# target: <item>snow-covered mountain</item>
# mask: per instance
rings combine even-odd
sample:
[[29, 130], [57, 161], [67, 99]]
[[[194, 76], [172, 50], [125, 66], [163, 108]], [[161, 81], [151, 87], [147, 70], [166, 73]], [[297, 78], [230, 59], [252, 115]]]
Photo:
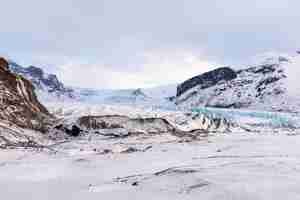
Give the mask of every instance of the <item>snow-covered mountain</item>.
[[243, 108], [259, 110], [272, 111], [300, 112], [300, 99], [298, 96], [291, 92], [297, 85], [288, 84], [291, 77], [293, 76], [291, 71], [293, 71], [299, 60], [299, 55], [295, 57], [287, 57], [279, 56], [275, 58], [267, 59], [264, 63], [254, 66], [247, 67], [239, 70], [228, 67], [217, 69], [203, 74], [186, 81], [178, 86], [177, 93], [176, 103], [180, 108], [187, 109], [201, 107], [236, 108]]
[[35, 87], [38, 98], [44, 103], [61, 101], [66, 102], [70, 101], [77, 102], [81, 102], [93, 104], [117, 104], [128, 105], [137, 104], [151, 106], [156, 105], [154, 106], [166, 105], [170, 106], [170, 102], [175, 99], [176, 89], [176, 85], [170, 85], [144, 89], [144, 88], [117, 90], [110, 89], [103, 90], [99, 89], [75, 88], [65, 86], [65, 84], [59, 80], [55, 74], [49, 74], [42, 69], [34, 66], [24, 67], [12, 61], [9, 61], [9, 67], [11, 71], [24, 77], [31, 81]]
[[72, 101], [93, 104], [103, 104], [126, 105], [162, 109], [176, 109], [189, 110], [195, 108], [206, 107], [244, 109], [248, 109], [269, 111], [296, 112], [300, 112], [300, 95], [294, 95], [299, 88], [295, 87], [295, 83], [297, 79], [295, 70], [300, 62], [300, 54], [296, 56], [280, 56], [269, 58], [260, 64], [253, 65], [237, 69], [233, 67], [225, 67], [219, 68], [192, 78], [179, 85], [173, 85], [161, 86], [154, 88], [144, 88], [121, 90], [110, 90], [88, 89], [66, 87], [54, 74], [48, 74], [39, 68], [31, 66], [25, 68], [13, 62], [9, 62], [9, 66], [12, 71], [25, 77], [32, 82], [35, 87], [38, 97], [43, 103], [50, 102]]
[[55, 100], [60, 99], [58, 100], [67, 99], [73, 99], [75, 98], [75, 94], [74, 90], [70, 88], [65, 86], [62, 82], [58, 80], [57, 76], [53, 74], [49, 74], [43, 71], [43, 69], [34, 66], [24, 67], [12, 61], [9, 62], [9, 67], [11, 71], [22, 76], [31, 81], [33, 85], [34, 85], [39, 98], [43, 100], [51, 99]]

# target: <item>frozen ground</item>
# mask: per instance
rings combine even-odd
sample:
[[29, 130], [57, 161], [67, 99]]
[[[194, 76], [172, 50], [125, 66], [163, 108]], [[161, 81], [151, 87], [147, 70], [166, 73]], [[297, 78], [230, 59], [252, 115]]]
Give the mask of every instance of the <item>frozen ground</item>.
[[[196, 199], [263, 200], [300, 199], [300, 153], [297, 151], [300, 145], [300, 133], [294, 126], [298, 124], [299, 115], [262, 112], [208, 109], [197, 109], [192, 113], [176, 110], [160, 110], [155, 107], [108, 105], [95, 105], [70, 103], [62, 104], [53, 103], [47, 105], [51, 112], [59, 118], [69, 121], [76, 120], [79, 116], [94, 115], [125, 115], [131, 117], [163, 117], [180, 129], [191, 130], [198, 128], [205, 128], [209, 123], [213, 123], [212, 117], [225, 117], [242, 126], [253, 128], [258, 131], [248, 132], [238, 127], [232, 127], [231, 132], [225, 132], [219, 129], [209, 134], [203, 134], [200, 140], [191, 140], [166, 133], [155, 135], [146, 134], [124, 138], [110, 138], [94, 134], [88, 134], [60, 144], [51, 146], [52, 150], [14, 149], [0, 151], [0, 199], [19, 200], [30, 200], [100, 199], [147, 200], [181, 200]], [[202, 114], [206, 116], [204, 124]]]
[[300, 154], [298, 150], [300, 143], [300, 136], [296, 132], [280, 133], [241, 133], [219, 134], [212, 135], [201, 140], [188, 143], [183, 142], [171, 135], [165, 135], [146, 137], [138, 137], [122, 139], [105, 139], [98, 136], [83, 137], [76, 140], [56, 147], [57, 153], [38, 152], [29, 150], [10, 150], [0, 151], [0, 181], [1, 199], [19, 200], [74, 199], [150, 199], [163, 200], [170, 199], [174, 200], [195, 199], [234, 199], [238, 200], [257, 199], [300, 199], [300, 193], [299, 187], [300, 181]]

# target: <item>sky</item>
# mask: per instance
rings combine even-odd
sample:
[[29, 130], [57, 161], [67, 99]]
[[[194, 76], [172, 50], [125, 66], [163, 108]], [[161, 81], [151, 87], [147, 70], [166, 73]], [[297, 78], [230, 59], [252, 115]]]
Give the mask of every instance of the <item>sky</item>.
[[10, 0], [1, 2], [0, 22], [0, 55], [7, 57], [23, 65], [34, 65], [41, 67], [47, 71], [56, 73], [65, 84], [78, 87], [99, 88], [137, 88], [179, 83], [191, 77], [221, 66], [229, 66], [242, 65], [258, 55], [268, 52], [294, 52], [300, 49], [300, 29], [299, 25], [300, 13], [300, 0], [275, 1], [271, 0], [251, 0], [246, 1], [236, 0], [145, 0], [91, 0], [87, 1], [73, 0], [51, 0], [46, 1], [34, 0]]

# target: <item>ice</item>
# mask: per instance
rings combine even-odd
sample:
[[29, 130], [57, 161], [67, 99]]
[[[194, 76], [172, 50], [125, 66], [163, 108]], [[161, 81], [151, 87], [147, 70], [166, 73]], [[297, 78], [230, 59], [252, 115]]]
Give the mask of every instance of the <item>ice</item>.
[[204, 114], [210, 116], [215, 117], [215, 116], [219, 117], [223, 117], [229, 119], [233, 121], [237, 124], [239, 125], [250, 124], [256, 124], [262, 126], [274, 128], [299, 128], [300, 123], [299, 125], [300, 116], [297, 114], [290, 113], [272, 112], [261, 111], [249, 110], [227, 109], [213, 108], [207, 108], [202, 107], [198, 108], [191, 109], [193, 110], [191, 111], [196, 112]]

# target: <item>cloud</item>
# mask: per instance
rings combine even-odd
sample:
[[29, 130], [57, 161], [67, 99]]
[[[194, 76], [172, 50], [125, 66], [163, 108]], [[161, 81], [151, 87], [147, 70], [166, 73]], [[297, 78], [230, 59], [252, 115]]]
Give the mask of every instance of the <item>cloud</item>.
[[193, 55], [192, 53], [181, 50], [169, 50], [171, 51], [149, 52], [145, 53], [143, 57], [144, 61], [142, 65], [129, 67], [129, 69], [123, 70], [125, 69], [116, 70], [116, 67], [106, 66], [102, 64], [92, 64], [86, 63], [78, 64], [70, 62], [62, 66], [58, 71], [59, 76], [66, 82], [70, 83], [72, 85], [80, 87], [107, 88], [116, 88], [120, 89], [135, 88], [154, 87], [158, 85], [169, 84], [175, 84], [185, 80], [194, 76], [212, 69], [219, 65], [216, 63], [203, 60], [200, 55]]
[[[300, 29], [297, 25], [300, 17], [300, 1], [292, 0], [281, 1], [267, 0], [254, 0], [250, 1], [228, 0], [224, 1], [216, 0], [202, 1], [184, 0], [131, 0], [127, 1], [113, 0], [92, 0], [88, 1], [60, 0], [45, 1], [29, 0], [23, 1], [12, 0], [2, 2], [0, 16], [1, 27], [0, 34], [0, 53], [23, 63], [61, 68], [60, 66], [66, 65], [83, 66], [89, 69], [88, 65], [92, 65], [100, 73], [103, 69], [117, 73], [125, 74], [132, 72], [146, 71], [151, 68], [152, 64], [156, 64], [163, 68], [170, 69], [168, 65], [173, 64], [172, 72], [177, 73], [182, 72], [182, 63], [188, 64], [176, 56], [170, 57], [162, 62], [146, 61], [145, 55], [150, 53], [157, 55], [165, 51], [182, 49], [192, 57], [201, 52], [201, 62], [226, 63], [235, 65], [257, 54], [270, 51], [277, 51], [282, 52], [293, 51], [300, 47]], [[104, 82], [105, 78], [100, 85], [113, 85]], [[179, 82], [181, 76], [175, 76]], [[163, 78], [169, 81], [171, 77]], [[160, 84], [163, 80], [156, 80]], [[169, 53], [163, 53], [165, 57]], [[163, 62], [167, 66], [161, 66]], [[199, 67], [204, 66], [200, 62]], [[74, 83], [71, 79], [69, 84]], [[64, 79], [69, 80], [66, 76]]]

